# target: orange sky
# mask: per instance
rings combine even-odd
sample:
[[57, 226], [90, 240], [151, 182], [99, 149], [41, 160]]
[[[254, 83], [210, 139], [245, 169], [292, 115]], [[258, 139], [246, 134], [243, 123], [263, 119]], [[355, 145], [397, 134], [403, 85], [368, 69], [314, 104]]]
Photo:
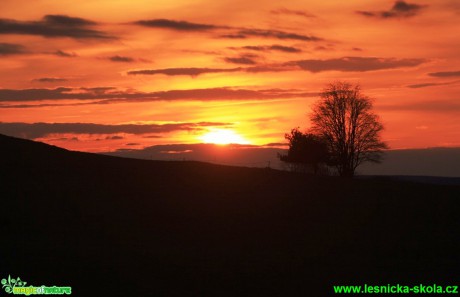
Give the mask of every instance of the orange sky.
[[367, 1], [361, 0], [291, 1], [197, 1], [181, 0], [155, 1], [91, 0], [87, 1], [49, 0], [1, 0], [0, 8], [0, 133], [39, 140], [67, 148], [98, 152], [128, 148], [135, 149], [158, 144], [200, 143], [205, 133], [221, 129], [233, 131], [251, 144], [259, 145], [284, 142], [284, 134], [294, 127], [308, 128], [310, 107], [325, 84], [338, 80], [360, 83], [365, 94], [373, 98], [375, 108], [386, 128], [383, 137], [392, 148], [417, 148], [443, 146], [460, 146], [460, 21], [460, 3], [455, 0]]

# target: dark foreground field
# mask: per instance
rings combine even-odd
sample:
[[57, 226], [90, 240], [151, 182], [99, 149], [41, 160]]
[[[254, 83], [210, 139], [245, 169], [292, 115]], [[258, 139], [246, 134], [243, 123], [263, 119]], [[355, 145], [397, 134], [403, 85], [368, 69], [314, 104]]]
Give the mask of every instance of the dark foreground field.
[[0, 136], [1, 158], [0, 277], [20, 277], [31, 285], [72, 286], [75, 296], [333, 296], [332, 285], [397, 284], [418, 284], [459, 285], [460, 264], [460, 187], [400, 182], [381, 179], [359, 180], [342, 180], [335, 178], [318, 178], [265, 169], [254, 169], [222, 166], [193, 162], [162, 162], [127, 159], [68, 151], [40, 143]]

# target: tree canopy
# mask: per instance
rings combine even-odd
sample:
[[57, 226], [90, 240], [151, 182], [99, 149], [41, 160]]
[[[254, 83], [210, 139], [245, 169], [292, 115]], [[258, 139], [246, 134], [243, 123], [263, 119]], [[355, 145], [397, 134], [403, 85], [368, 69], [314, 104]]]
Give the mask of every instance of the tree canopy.
[[321, 93], [319, 102], [313, 107], [311, 115], [312, 128], [311, 131], [317, 135], [325, 139], [337, 170], [340, 176], [353, 176], [357, 167], [364, 162], [381, 162], [383, 150], [388, 147], [381, 139], [381, 133], [383, 126], [380, 122], [378, 117], [372, 110], [373, 106], [370, 98], [362, 94], [360, 86], [351, 84], [346, 82], [337, 82], [329, 84]]

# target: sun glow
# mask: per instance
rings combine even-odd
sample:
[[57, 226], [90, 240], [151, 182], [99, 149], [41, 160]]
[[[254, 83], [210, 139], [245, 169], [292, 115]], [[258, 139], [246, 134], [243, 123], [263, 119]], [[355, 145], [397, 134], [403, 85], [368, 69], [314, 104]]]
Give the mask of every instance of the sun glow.
[[242, 137], [242, 136], [236, 133], [235, 131], [231, 130], [218, 129], [214, 129], [200, 137], [201, 140], [205, 143], [212, 143], [221, 145], [232, 144], [249, 144], [250, 142]]

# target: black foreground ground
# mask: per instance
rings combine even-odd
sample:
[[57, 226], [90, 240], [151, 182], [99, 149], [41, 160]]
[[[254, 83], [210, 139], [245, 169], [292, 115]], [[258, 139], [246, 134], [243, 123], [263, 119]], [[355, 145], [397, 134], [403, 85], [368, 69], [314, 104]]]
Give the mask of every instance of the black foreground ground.
[[1, 158], [0, 277], [19, 277], [34, 286], [72, 286], [74, 296], [334, 296], [332, 285], [396, 284], [459, 285], [460, 257], [460, 186], [435, 185], [395, 181], [388, 179], [348, 180], [307, 176], [273, 170], [232, 167], [195, 162], [168, 162], [127, 159], [68, 151], [44, 144], [0, 135]]

